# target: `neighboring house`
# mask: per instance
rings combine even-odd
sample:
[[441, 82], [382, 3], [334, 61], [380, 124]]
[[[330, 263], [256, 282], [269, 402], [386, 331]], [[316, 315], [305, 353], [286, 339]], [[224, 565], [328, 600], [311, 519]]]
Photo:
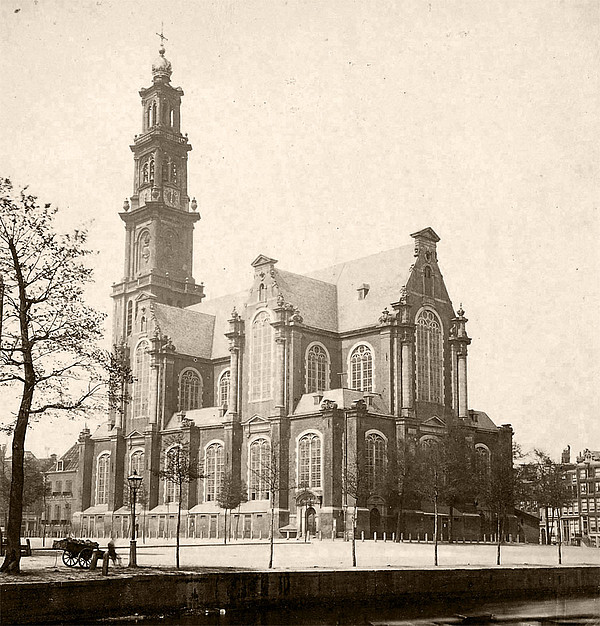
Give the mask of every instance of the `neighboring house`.
[[[600, 451], [593, 451], [586, 449], [578, 455], [575, 462], [570, 461], [570, 450], [568, 446], [562, 456], [562, 464], [568, 483], [572, 486], [573, 498], [567, 505], [562, 508], [561, 515], [562, 540], [567, 543], [584, 544], [600, 547]], [[546, 543], [547, 525], [543, 508], [540, 512], [540, 539], [541, 543]], [[552, 542], [556, 542], [558, 525], [550, 518], [550, 538]]]
[[[24, 451], [24, 482], [23, 505], [21, 532], [22, 537], [40, 536], [42, 532], [42, 524], [44, 500], [44, 471], [53, 464], [55, 456], [39, 459], [31, 451]], [[8, 519], [10, 483], [10, 479], [12, 464], [12, 457], [6, 456], [7, 446], [1, 445], [0, 453], [0, 527], [6, 528]]]
[[72, 533], [72, 516], [77, 502], [75, 490], [79, 457], [77, 444], [75, 444], [63, 455], [57, 459], [55, 454], [51, 467], [44, 473], [46, 487], [45, 508], [42, 520], [43, 532], [50, 537], [63, 537]]
[[[291, 534], [340, 533], [351, 524], [347, 510], [354, 502], [342, 487], [343, 470], [357, 458], [369, 484], [369, 496], [359, 500], [357, 531], [370, 535], [395, 529], [395, 512], [384, 486], [386, 471], [403, 451], [440, 436], [452, 421], [462, 430], [470, 445], [490, 463], [510, 456], [512, 433], [510, 426], [497, 427], [484, 411], [469, 409], [467, 391], [467, 320], [461, 307], [454, 310], [438, 264], [438, 235], [429, 227], [412, 234], [413, 243], [301, 276], [279, 268], [275, 259], [260, 253], [252, 264], [252, 276], [244, 291], [205, 302], [204, 286], [192, 278], [193, 226], [199, 219], [196, 202], [188, 197], [187, 160], [191, 147], [181, 129], [180, 107], [183, 90], [170, 85], [171, 66], [162, 50], [152, 69], [153, 85], [141, 91], [144, 127], [131, 146], [134, 158], [134, 192], [120, 216], [126, 228], [124, 276], [113, 286], [114, 312], [113, 344], [121, 346], [133, 370], [132, 398], [93, 433], [84, 429], [71, 453], [77, 457], [75, 532], [87, 536], [128, 535], [129, 521], [125, 478], [135, 470], [143, 476], [146, 495], [141, 525], [152, 536], [173, 534], [177, 507], [175, 489], [157, 476], [176, 434], [207, 476], [186, 486], [183, 505], [183, 529], [190, 536], [216, 537], [221, 531], [223, 516], [216, 499], [222, 478], [229, 473], [248, 487], [248, 501], [234, 512], [234, 526], [242, 537], [267, 537], [271, 507], [269, 488], [259, 472], [275, 456], [281, 481], [275, 501], [275, 528]], [[483, 534], [480, 512], [454, 509], [454, 527], [459, 537], [478, 538]], [[418, 505], [408, 512], [406, 533], [431, 535], [434, 522], [430, 507]], [[60, 479], [65, 490], [65, 469], [51, 475], [55, 486]]]

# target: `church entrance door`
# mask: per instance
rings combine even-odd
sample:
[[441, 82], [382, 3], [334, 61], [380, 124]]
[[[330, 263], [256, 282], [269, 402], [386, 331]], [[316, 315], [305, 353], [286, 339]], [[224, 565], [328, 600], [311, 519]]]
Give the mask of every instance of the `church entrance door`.
[[316, 512], [313, 507], [309, 507], [306, 511], [305, 522], [306, 532], [310, 535], [316, 535]]
[[372, 537], [376, 532], [379, 538], [381, 534], [381, 514], [377, 508], [372, 508], [370, 514], [370, 529]]

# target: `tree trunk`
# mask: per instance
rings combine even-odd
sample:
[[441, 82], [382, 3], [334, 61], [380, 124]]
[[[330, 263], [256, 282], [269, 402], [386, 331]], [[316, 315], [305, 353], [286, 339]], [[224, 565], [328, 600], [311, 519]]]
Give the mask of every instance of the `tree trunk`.
[[546, 533], [546, 543], [547, 545], [551, 545], [550, 527], [549, 512], [549, 507], [545, 505], [545, 511]]
[[274, 497], [272, 494], [271, 503], [271, 509], [270, 532], [270, 550], [269, 569], [273, 567], [274, 547]]
[[434, 565], [438, 567], [438, 498], [437, 493], [434, 496]]
[[224, 545], [228, 544], [227, 543], [227, 508], [225, 508], [224, 511]]
[[355, 503], [353, 510], [352, 525], [352, 566], [356, 568], [356, 518], [357, 508]]
[[178, 511], [176, 533], [176, 568], [179, 569], [180, 565], [180, 532], [181, 516], [182, 494], [182, 486], [180, 483], [179, 488], [179, 494]]
[[501, 542], [502, 536], [501, 517], [500, 512], [498, 512], [497, 521], [497, 553], [496, 564], [499, 565], [501, 564]]
[[558, 549], [558, 564], [561, 565], [562, 563], [562, 536], [561, 513], [561, 507], [558, 508], [557, 523]]
[[[32, 402], [34, 387], [33, 382], [28, 383], [26, 374], [26, 381], [13, 437], [12, 448], [12, 474], [9, 499], [9, 512], [6, 536], [7, 540], [7, 546], [4, 561], [0, 568], [1, 572], [18, 574], [20, 570], [20, 535], [22, 522], [23, 504], [24, 471], [23, 467], [25, 442], [30, 407]], [[33, 379], [33, 367], [30, 377]]]

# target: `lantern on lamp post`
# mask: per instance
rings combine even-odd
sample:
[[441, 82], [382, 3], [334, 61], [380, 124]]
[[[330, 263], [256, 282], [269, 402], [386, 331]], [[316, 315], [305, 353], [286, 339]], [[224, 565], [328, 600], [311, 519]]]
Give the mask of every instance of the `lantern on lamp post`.
[[143, 477], [138, 475], [136, 470], [134, 470], [132, 475], [127, 478], [129, 485], [132, 506], [131, 509], [131, 535], [129, 561], [129, 567], [137, 567], [136, 538], [136, 505], [137, 493], [141, 485]]

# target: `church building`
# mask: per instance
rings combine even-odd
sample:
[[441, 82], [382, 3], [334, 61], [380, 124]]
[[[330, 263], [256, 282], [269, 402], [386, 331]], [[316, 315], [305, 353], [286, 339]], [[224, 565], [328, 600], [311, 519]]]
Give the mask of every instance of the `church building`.
[[[446, 289], [438, 261], [439, 236], [430, 226], [411, 234], [400, 247], [302, 275], [283, 270], [276, 260], [257, 251], [238, 293], [210, 300], [192, 276], [194, 229], [199, 219], [196, 200], [188, 197], [187, 162], [192, 147], [181, 130], [182, 88], [170, 85], [172, 69], [161, 44], [159, 59], [152, 65], [153, 84], [141, 90], [142, 128], [131, 146], [134, 163], [133, 193], [120, 214], [126, 234], [123, 276], [112, 288], [114, 307], [113, 341], [133, 368], [129, 396], [95, 432], [82, 431], [78, 440], [77, 501], [72, 530], [79, 536], [128, 536], [130, 519], [126, 477], [135, 471], [144, 478], [139, 535], [162, 537], [174, 534], [178, 489], [159, 475], [173, 446], [183, 445], [204, 476], [184, 485], [182, 529], [187, 537], [222, 537], [224, 511], [219, 505], [219, 491], [226, 478], [245, 486], [248, 500], [232, 511], [232, 528], [239, 538], [267, 538], [272, 514], [276, 537], [313, 535], [340, 536], [350, 523], [348, 513], [355, 503], [343, 480], [351, 463], [364, 475], [368, 489], [357, 503], [356, 532], [367, 536], [395, 529], [393, 505], [384, 487], [384, 476], [407, 447], [441, 435], [452, 421], [464, 428], [469, 444], [489, 460], [512, 443], [510, 426], [497, 427], [483, 411], [469, 409], [467, 355], [469, 343], [463, 309], [455, 310]], [[454, 511], [463, 536], [477, 538], [481, 532], [479, 512]], [[424, 535], [433, 528], [431, 511], [424, 506], [411, 511], [412, 533]], [[273, 463], [279, 473], [275, 491], [260, 470]]]

